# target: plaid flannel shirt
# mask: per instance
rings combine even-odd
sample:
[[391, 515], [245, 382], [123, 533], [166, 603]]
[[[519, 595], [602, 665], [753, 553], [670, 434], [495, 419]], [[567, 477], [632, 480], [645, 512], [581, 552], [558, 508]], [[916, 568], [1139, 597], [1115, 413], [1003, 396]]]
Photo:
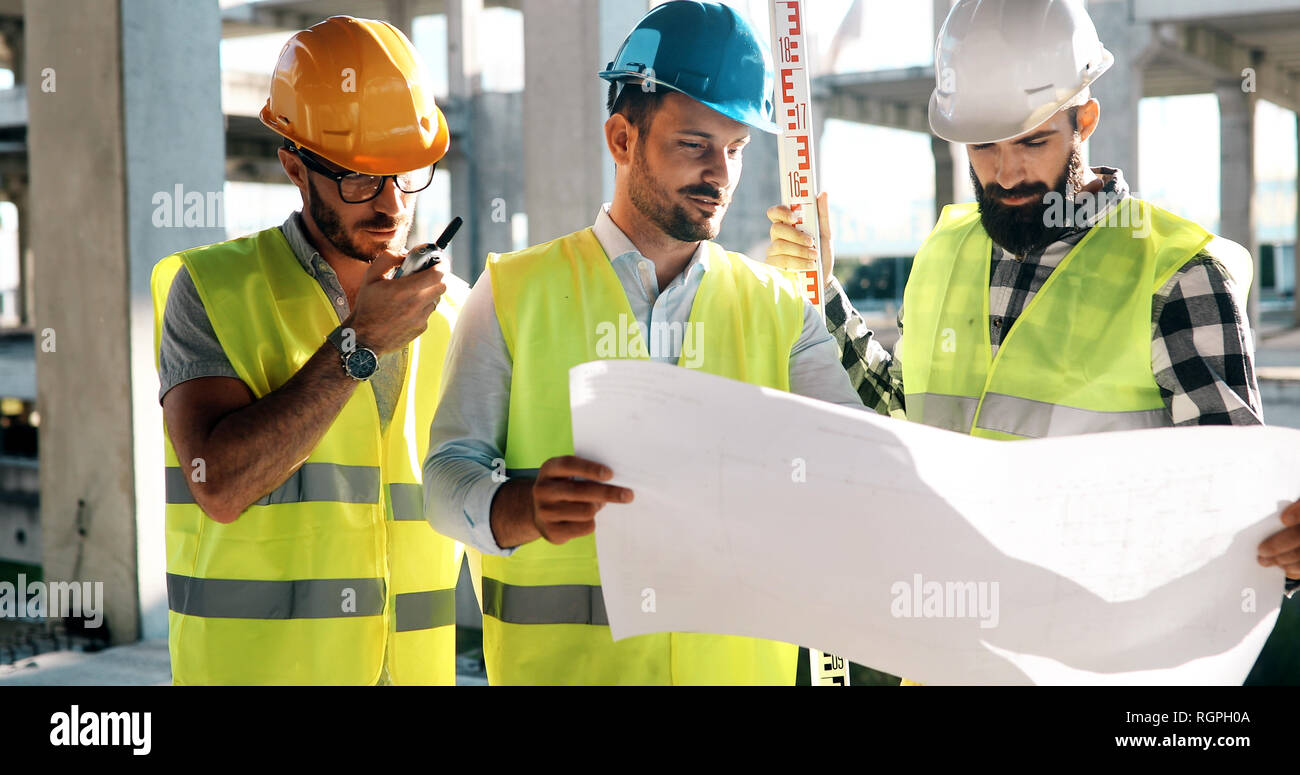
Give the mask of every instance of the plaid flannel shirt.
[[[1218, 260], [1204, 249], [1171, 277], [1152, 299], [1151, 367], [1174, 426], [1223, 424], [1236, 425], [1262, 425], [1261, 399], [1254, 368], [1251, 331], [1234, 298], [1232, 281]], [[1018, 257], [994, 243], [990, 259], [990, 339], [994, 353], [1025, 308], [1067, 254], [1114, 205], [1130, 195], [1119, 169], [1098, 166], [1093, 171], [1104, 179], [1094, 215], [1074, 221], [1080, 225], [1064, 233], [1057, 241]], [[832, 279], [826, 295], [826, 323], [841, 350], [841, 362], [864, 404], [880, 413], [906, 416], [901, 357], [896, 358], [883, 348], [849, 300], [837, 280]], [[900, 336], [904, 325], [904, 311], [900, 308], [897, 320]], [[1300, 581], [1288, 580], [1287, 590], [1294, 592]]]

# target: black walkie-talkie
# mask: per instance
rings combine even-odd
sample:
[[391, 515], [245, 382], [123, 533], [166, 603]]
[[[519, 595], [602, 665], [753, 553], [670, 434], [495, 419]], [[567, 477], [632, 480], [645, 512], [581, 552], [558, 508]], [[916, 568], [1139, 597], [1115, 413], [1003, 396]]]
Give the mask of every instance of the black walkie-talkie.
[[425, 243], [412, 249], [394, 274], [393, 279], [422, 271], [440, 262], [444, 256], [444, 251], [459, 229], [464, 221], [458, 216], [453, 218], [440, 236], [433, 243]]

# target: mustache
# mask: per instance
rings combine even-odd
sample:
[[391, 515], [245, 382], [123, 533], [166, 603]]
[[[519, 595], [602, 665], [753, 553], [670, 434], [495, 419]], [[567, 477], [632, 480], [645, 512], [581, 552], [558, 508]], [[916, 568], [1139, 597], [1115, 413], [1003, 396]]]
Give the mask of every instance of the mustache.
[[371, 229], [380, 231], [384, 231], [396, 229], [408, 223], [406, 219], [396, 219], [384, 214], [378, 214], [375, 218], [365, 221], [359, 222], [356, 227], [358, 229]]
[[1049, 187], [1043, 182], [1028, 184], [1023, 184], [1010, 189], [1006, 189], [996, 184], [991, 183], [983, 187], [983, 192], [986, 197], [997, 199], [1013, 199], [1031, 196], [1041, 197], [1049, 192]]
[[706, 184], [697, 184], [684, 187], [679, 189], [679, 193], [688, 196], [693, 196], [711, 199], [716, 201], [724, 206], [729, 204], [731, 197], [727, 192], [719, 188]]

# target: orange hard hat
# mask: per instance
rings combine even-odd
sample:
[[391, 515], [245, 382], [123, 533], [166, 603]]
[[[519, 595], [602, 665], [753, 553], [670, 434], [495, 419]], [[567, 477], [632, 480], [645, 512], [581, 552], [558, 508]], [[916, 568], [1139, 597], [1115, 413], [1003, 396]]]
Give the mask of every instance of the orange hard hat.
[[322, 157], [352, 171], [376, 175], [396, 174], [428, 166], [445, 156], [450, 140], [447, 122], [434, 100], [431, 80], [415, 48], [401, 31], [384, 21], [334, 16], [294, 35], [282, 49], [272, 80], [269, 99], [260, 113], [260, 120], [276, 133]]

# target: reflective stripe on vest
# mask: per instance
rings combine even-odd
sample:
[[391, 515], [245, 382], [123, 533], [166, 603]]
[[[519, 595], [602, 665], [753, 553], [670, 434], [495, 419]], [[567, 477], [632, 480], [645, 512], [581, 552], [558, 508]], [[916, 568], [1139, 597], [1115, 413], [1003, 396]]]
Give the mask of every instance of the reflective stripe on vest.
[[170, 610], [187, 615], [211, 618], [275, 619], [310, 619], [342, 617], [380, 616], [384, 611], [384, 582], [381, 578], [273, 580], [260, 580], [197, 578], [167, 573], [167, 587]]
[[[385, 597], [383, 578], [293, 580], [289, 581], [195, 578], [168, 573], [167, 578], [169, 609], [178, 613], [208, 618], [289, 619], [376, 616], [382, 615]], [[403, 632], [435, 628], [455, 624], [455, 589], [447, 589], [395, 595], [396, 631]]]
[[407, 632], [431, 629], [455, 624], [455, 589], [441, 589], [429, 591], [399, 594], [395, 596], [395, 628], [397, 632]]
[[[306, 462], [281, 485], [253, 504], [262, 506], [274, 504], [312, 502], [378, 503], [380, 470], [376, 467]], [[195, 504], [189, 485], [188, 475], [184, 468], [168, 466], [165, 471], [166, 502], [170, 504]]]
[[990, 393], [985, 396], [979, 416], [978, 428], [1030, 438], [1044, 438], [1050, 436], [1075, 435], [1092, 432], [1146, 429], [1164, 427], [1170, 425], [1168, 413], [1163, 407], [1159, 409], [1109, 412], [1087, 410], [994, 393]]
[[[1181, 268], [1206, 246], [1212, 236], [1195, 224], [1135, 199], [1126, 205], [1146, 228], [1102, 222], [1094, 226], [1057, 266], [1006, 335], [995, 355], [992, 351], [989, 328], [989, 277], [992, 242], [983, 230], [976, 205], [946, 206], [938, 225], [917, 254], [904, 296], [905, 321], [900, 353], [908, 419], [959, 432], [996, 439], [1031, 438], [1169, 426], [1171, 420], [1151, 368], [1152, 296]], [[1220, 249], [1215, 254], [1237, 286], [1249, 286], [1252, 267], [1237, 252]]]
[[608, 626], [608, 622], [601, 587], [596, 585], [517, 586], [504, 583], [496, 579], [484, 577], [482, 581], [483, 613], [509, 623], [518, 624], [583, 624]]
[[907, 393], [906, 398], [906, 410], [907, 416], [930, 425], [956, 431], [962, 433], [968, 432], [973, 425], [979, 402], [978, 397], [945, 395], [934, 393]]
[[[424, 332], [409, 345], [406, 377], [387, 430], [381, 432], [373, 385], [359, 385], [301, 467], [232, 523], [220, 524], [206, 516], [194, 502], [186, 467], [165, 436], [170, 646], [175, 683], [374, 684], [386, 663], [393, 684], [454, 684], [454, 590], [459, 567], [456, 543], [435, 533], [424, 518], [420, 474], [451, 326], [469, 288], [449, 275], [448, 288]], [[157, 345], [169, 287], [182, 265], [188, 270], [215, 331], [235, 371], [256, 398], [281, 387], [314, 355], [339, 319], [316, 279], [305, 273], [279, 228], [167, 257], [156, 266], [152, 277]]]
[[1156, 428], [1168, 426], [1168, 415], [1164, 409], [1106, 412], [1087, 410], [1000, 394], [990, 393], [985, 396], [981, 409], [979, 398], [928, 393], [908, 395], [907, 406], [909, 414], [923, 418], [926, 424], [962, 433], [970, 432], [979, 409], [978, 429], [1032, 438], [1110, 431]]
[[389, 483], [389, 490], [390, 502], [392, 507], [393, 519], [399, 521], [421, 521], [425, 520], [423, 504], [423, 488], [422, 484], [402, 483]]
[[[653, 634], [613, 642], [608, 629], [592, 535], [555, 546], [540, 539], [521, 546], [510, 557], [482, 556], [484, 650], [490, 682], [497, 684], [794, 683], [797, 649], [793, 645], [747, 638], [698, 634]], [[645, 348], [624, 290], [593, 232], [589, 229], [520, 252], [487, 258], [497, 315], [512, 362], [512, 383], [504, 458], [509, 476], [536, 476], [538, 467], [550, 457], [573, 454], [567, 373], [573, 365], [614, 356], [605, 337], [624, 332], [634, 341], [618, 341], [617, 354], [645, 359]], [[788, 390], [789, 353], [801, 334], [805, 304], [788, 275], [707, 243], [704, 272], [687, 324], [698, 361], [679, 353], [679, 365], [767, 387]]]

